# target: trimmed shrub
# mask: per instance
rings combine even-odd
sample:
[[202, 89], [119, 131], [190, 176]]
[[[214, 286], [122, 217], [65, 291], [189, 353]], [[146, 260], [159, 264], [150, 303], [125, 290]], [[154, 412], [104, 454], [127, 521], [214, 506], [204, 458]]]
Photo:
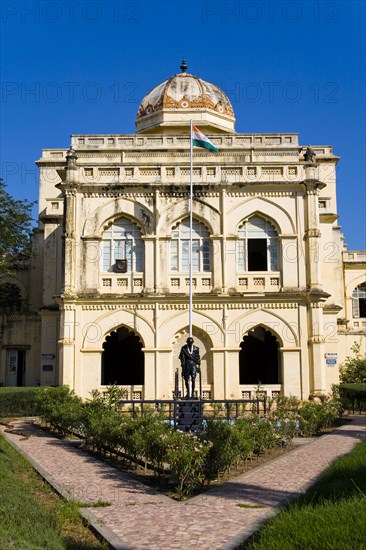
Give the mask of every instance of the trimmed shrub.
[[352, 408], [353, 414], [356, 408], [361, 415], [362, 410], [366, 410], [366, 383], [349, 383], [347, 384], [341, 384], [338, 386], [340, 397], [343, 405], [347, 410]]
[[316, 403], [311, 401], [303, 403], [298, 411], [299, 429], [300, 436], [311, 436], [317, 434], [320, 430], [328, 427], [334, 424], [335, 420], [341, 416], [342, 406], [339, 400], [333, 399], [329, 399], [322, 403]]
[[79, 429], [82, 416], [82, 400], [67, 386], [61, 386], [57, 387], [41, 387], [36, 395], [39, 412], [40, 416], [55, 430], [63, 437], [74, 430]]
[[38, 387], [0, 387], [0, 417], [14, 417], [35, 416], [39, 416], [39, 410], [37, 398], [37, 394], [41, 389]]
[[210, 449], [210, 442], [200, 439], [192, 433], [185, 432], [173, 431], [167, 446], [167, 460], [173, 473], [177, 476], [178, 482], [177, 489], [180, 494], [188, 495], [203, 484], [205, 479], [205, 461]]

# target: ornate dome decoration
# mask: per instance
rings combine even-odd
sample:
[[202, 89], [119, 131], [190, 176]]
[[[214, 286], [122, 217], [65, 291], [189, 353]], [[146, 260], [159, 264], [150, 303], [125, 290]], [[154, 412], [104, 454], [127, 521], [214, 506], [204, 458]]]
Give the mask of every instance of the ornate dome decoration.
[[138, 132], [151, 131], [157, 131], [157, 127], [176, 126], [189, 126], [190, 119], [214, 131], [234, 131], [235, 118], [233, 109], [229, 99], [221, 89], [214, 85], [186, 72], [187, 66], [184, 59], [181, 66], [182, 72], [171, 77], [151, 90], [143, 99], [137, 112], [136, 125]]

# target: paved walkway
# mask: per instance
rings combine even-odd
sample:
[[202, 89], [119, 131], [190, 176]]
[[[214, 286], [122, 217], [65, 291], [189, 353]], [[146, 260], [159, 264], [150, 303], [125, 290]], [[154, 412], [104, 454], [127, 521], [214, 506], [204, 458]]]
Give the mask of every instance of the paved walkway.
[[[351, 423], [294, 450], [279, 458], [267, 463], [183, 503], [176, 502], [83, 452], [74, 443], [50, 437], [26, 421], [17, 421], [12, 424], [23, 434], [4, 433], [4, 425], [1, 430], [8, 441], [30, 460], [36, 470], [63, 495], [87, 503], [100, 500], [110, 502], [112, 506], [96, 508], [82, 508], [81, 512], [88, 520], [110, 543], [116, 550], [186, 550], [194, 546], [200, 550], [224, 550], [235, 549], [238, 544], [253, 533], [264, 520], [276, 513], [279, 504], [302, 493], [332, 461], [351, 450], [359, 440], [366, 437], [366, 416], [354, 416]], [[263, 504], [264, 508], [241, 508], [239, 504]]]

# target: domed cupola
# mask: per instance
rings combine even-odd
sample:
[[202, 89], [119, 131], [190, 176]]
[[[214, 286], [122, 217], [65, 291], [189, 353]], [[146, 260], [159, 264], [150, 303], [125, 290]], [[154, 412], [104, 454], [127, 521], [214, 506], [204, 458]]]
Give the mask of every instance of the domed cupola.
[[151, 90], [143, 99], [138, 110], [136, 120], [136, 133], [179, 133], [189, 131], [190, 119], [203, 130], [210, 133], [235, 132], [235, 119], [232, 105], [224, 92], [216, 86], [188, 73], [184, 58], [180, 67], [182, 72], [171, 77]]

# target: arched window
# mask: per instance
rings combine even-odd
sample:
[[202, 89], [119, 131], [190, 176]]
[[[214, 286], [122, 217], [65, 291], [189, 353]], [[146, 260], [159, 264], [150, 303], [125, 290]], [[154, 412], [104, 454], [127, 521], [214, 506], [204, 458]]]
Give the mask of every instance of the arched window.
[[236, 263], [238, 272], [255, 271], [278, 271], [278, 235], [274, 226], [264, 219], [258, 216], [254, 216], [243, 222], [239, 227], [236, 254]]
[[4, 283], [0, 285], [0, 313], [12, 313], [21, 310], [22, 303], [21, 302], [21, 295], [19, 287], [13, 284], [9, 283]]
[[110, 271], [131, 272], [142, 272], [144, 261], [144, 251], [140, 228], [134, 223], [126, 218], [122, 217], [116, 221], [103, 233], [102, 244], [102, 271], [106, 272]]
[[354, 290], [352, 295], [353, 301], [353, 318], [366, 318], [366, 283], [362, 283], [361, 285], [357, 286]]
[[[189, 272], [189, 244], [190, 232], [189, 219], [184, 219], [172, 232], [172, 239], [170, 245], [170, 267], [171, 271], [182, 272]], [[211, 270], [210, 245], [209, 232], [205, 225], [197, 221], [193, 220], [192, 229], [192, 268], [194, 272], [207, 272]]]

